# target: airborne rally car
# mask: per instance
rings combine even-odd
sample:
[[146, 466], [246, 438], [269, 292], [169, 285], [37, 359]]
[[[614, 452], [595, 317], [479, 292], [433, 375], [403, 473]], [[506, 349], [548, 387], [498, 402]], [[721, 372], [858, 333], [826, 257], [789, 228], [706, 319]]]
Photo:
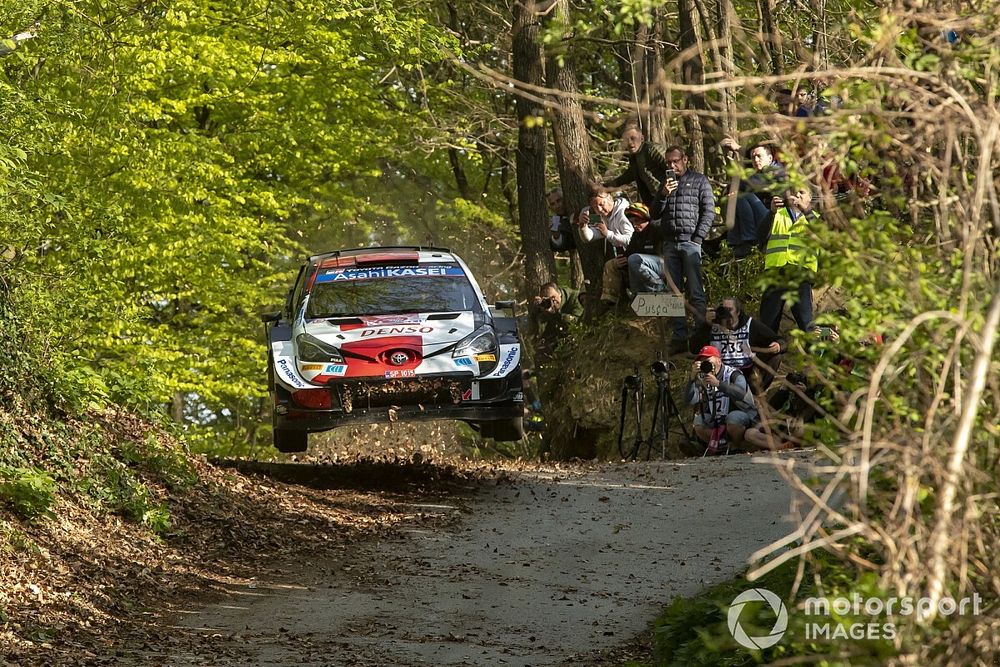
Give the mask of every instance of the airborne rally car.
[[434, 419], [466, 420], [484, 436], [499, 440], [519, 440], [523, 434], [523, 401], [520, 357], [522, 348], [513, 314], [513, 301], [488, 305], [468, 268], [459, 257], [445, 249], [414, 247], [380, 247], [336, 251], [310, 257], [301, 269], [282, 312], [263, 315], [269, 340], [268, 377], [273, 403], [272, 417], [275, 448], [284, 452], [306, 451], [308, 433], [328, 430], [343, 424]]

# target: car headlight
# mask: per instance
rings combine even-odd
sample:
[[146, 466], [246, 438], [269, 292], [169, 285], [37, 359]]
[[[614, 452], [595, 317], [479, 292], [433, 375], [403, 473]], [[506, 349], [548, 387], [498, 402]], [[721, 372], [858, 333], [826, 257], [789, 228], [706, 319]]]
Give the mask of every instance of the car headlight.
[[495, 352], [498, 348], [498, 343], [495, 335], [491, 327], [487, 326], [482, 326], [471, 334], [460, 341], [456, 346], [453, 352], [453, 357], [468, 356], [490, 352]]
[[303, 333], [296, 338], [297, 356], [300, 360], [314, 362], [328, 362], [343, 363], [344, 361], [340, 351], [332, 345], [325, 343], [317, 338], [308, 334]]

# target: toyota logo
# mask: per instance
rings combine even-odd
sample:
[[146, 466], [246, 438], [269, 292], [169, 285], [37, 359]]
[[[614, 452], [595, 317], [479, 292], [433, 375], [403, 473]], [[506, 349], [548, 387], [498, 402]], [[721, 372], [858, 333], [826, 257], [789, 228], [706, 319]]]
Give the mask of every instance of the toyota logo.
[[397, 366], [401, 366], [407, 363], [410, 359], [410, 355], [403, 351], [396, 351], [391, 354], [390, 359], [391, 364]]

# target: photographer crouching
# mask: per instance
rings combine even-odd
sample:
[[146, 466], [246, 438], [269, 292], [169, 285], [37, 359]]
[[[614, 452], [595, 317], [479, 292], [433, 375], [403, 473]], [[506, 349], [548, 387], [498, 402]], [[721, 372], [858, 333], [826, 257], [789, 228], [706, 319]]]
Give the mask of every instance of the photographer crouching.
[[571, 323], [584, 314], [579, 291], [559, 287], [556, 283], [550, 282], [542, 285], [537, 296], [533, 298], [530, 311], [533, 327], [538, 334], [538, 348], [536, 356], [536, 363], [541, 366], [547, 362]]
[[759, 320], [747, 314], [740, 300], [735, 297], [727, 297], [722, 299], [717, 307], [707, 313], [706, 320], [700, 324], [691, 337], [690, 342], [692, 352], [708, 345], [719, 349], [723, 364], [740, 370], [751, 386], [758, 393], [769, 386], [781, 362], [780, 355], [788, 349], [786, 343], [776, 332]]
[[726, 443], [734, 447], [742, 445], [746, 430], [755, 424], [759, 418], [752, 393], [742, 372], [723, 363], [720, 351], [712, 346], [704, 346], [699, 352], [691, 369], [690, 379], [685, 388], [685, 399], [689, 405], [698, 406], [694, 419], [694, 430], [697, 436], [713, 453], [721, 450]]

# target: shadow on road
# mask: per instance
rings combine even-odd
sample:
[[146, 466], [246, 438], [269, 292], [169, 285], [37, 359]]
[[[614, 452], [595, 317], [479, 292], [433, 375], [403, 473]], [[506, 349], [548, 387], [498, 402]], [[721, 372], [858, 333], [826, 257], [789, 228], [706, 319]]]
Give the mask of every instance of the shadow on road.
[[483, 474], [459, 470], [453, 466], [397, 459], [393, 460], [361, 459], [355, 461], [330, 463], [314, 463], [294, 462], [282, 463], [237, 459], [216, 458], [209, 461], [215, 466], [236, 470], [244, 475], [263, 476], [277, 481], [320, 489], [378, 490], [395, 492], [430, 491], [472, 491], [483, 478]]

